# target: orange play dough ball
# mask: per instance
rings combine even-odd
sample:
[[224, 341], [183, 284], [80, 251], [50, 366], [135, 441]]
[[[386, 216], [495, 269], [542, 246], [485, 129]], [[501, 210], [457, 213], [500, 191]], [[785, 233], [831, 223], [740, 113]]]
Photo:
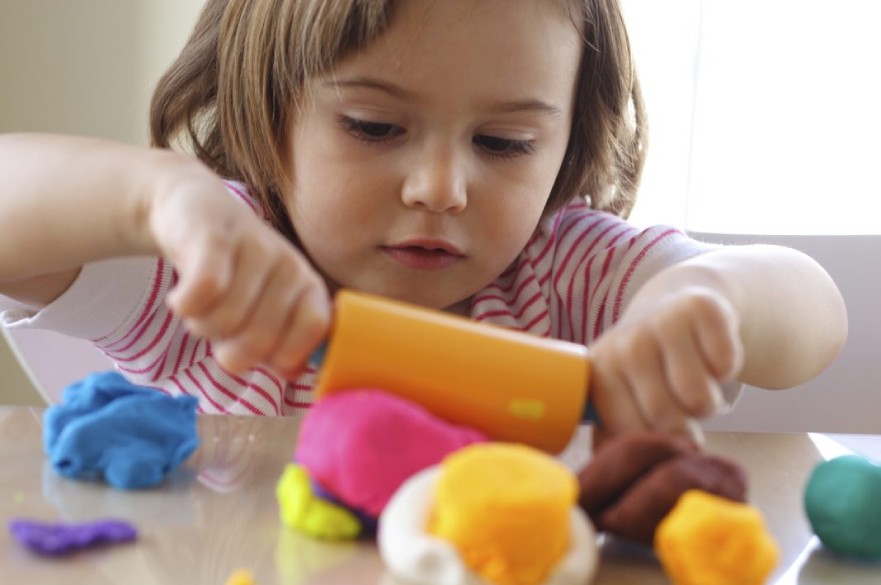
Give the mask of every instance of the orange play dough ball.
[[487, 581], [499, 585], [529, 585], [542, 582], [568, 550], [570, 540], [570, 515], [578, 495], [577, 480], [571, 471], [551, 457], [535, 449], [518, 444], [490, 443], [468, 446], [450, 455], [443, 461], [435, 492], [429, 532], [452, 543], [459, 552], [464, 564]]
[[674, 585], [763, 585], [779, 561], [779, 548], [767, 531], [761, 513], [750, 505], [733, 501], [698, 490], [688, 490], [680, 497], [676, 505], [658, 526], [655, 536], [654, 547], [661, 563]]

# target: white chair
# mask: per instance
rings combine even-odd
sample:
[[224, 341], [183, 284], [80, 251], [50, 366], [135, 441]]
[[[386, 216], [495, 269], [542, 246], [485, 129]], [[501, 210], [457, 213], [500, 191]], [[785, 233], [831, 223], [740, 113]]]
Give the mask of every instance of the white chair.
[[60, 402], [63, 388], [93, 372], [110, 370], [114, 367], [111, 361], [98, 350], [87, 342], [49, 331], [16, 329], [9, 330], [0, 326], [0, 331], [4, 335], [11, 350], [27, 376], [45, 401], [50, 405]]

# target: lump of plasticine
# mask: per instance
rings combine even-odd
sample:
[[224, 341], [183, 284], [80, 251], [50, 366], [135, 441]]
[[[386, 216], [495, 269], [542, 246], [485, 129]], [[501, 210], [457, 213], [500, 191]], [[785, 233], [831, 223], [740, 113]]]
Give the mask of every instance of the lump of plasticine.
[[26, 520], [13, 520], [9, 526], [10, 532], [19, 543], [38, 554], [48, 556], [61, 556], [83, 549], [107, 544], [128, 542], [137, 539], [137, 531], [130, 523], [117, 520], [103, 520], [79, 523], [49, 523]]
[[676, 505], [657, 528], [654, 547], [662, 566], [674, 585], [763, 585], [779, 561], [779, 547], [766, 530], [763, 518], [757, 509], [747, 504], [736, 502], [697, 490], [689, 490], [682, 495]]
[[804, 495], [804, 508], [813, 530], [827, 548], [844, 556], [865, 560], [881, 560], [881, 466], [861, 456], [847, 455], [819, 463], [814, 468], [807, 483]]
[[422, 585], [582, 585], [590, 580], [595, 570], [598, 558], [595, 533], [585, 514], [576, 506], [577, 484], [573, 474], [550, 456], [526, 446], [499, 443], [469, 446], [447, 457], [441, 465], [424, 470], [406, 482], [395, 495], [380, 519], [379, 538], [380, 552], [391, 573], [406, 583]]
[[65, 388], [62, 403], [51, 407], [45, 412], [43, 435], [45, 451], [53, 468], [63, 476], [79, 479], [103, 480], [113, 487], [121, 489], [147, 488], [158, 484], [198, 447], [198, 438], [195, 419], [197, 402], [192, 396], [171, 397], [155, 390], [134, 385], [117, 372], [102, 372], [93, 374]]
[[295, 461], [306, 469], [314, 482], [344, 505], [374, 518], [378, 518], [391, 496], [405, 480], [420, 470], [438, 463], [448, 454], [473, 443], [486, 441], [486, 437], [477, 431], [454, 425], [436, 417], [424, 408], [399, 397], [377, 390], [360, 389], [341, 392], [323, 397], [312, 407], [304, 419], [297, 442]]
[[697, 445], [683, 438], [663, 433], [632, 433], [607, 440], [578, 475], [581, 493], [580, 504], [600, 531], [651, 546], [659, 523], [673, 508], [681, 495], [689, 489], [697, 489], [739, 502], [746, 501], [747, 487], [746, 473], [735, 462], [713, 455], [701, 453]]
[[277, 484], [276, 491], [282, 524], [316, 538], [332, 540], [345, 540], [357, 538], [362, 532], [362, 524], [353, 512], [319, 497], [314, 493], [308, 473], [301, 465], [288, 464]]

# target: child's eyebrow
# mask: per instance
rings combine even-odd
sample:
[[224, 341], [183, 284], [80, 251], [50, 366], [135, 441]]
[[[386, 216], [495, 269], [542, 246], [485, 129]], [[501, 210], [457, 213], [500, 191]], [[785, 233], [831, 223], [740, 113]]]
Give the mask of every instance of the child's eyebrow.
[[[425, 101], [420, 96], [396, 85], [370, 77], [360, 77], [349, 79], [333, 79], [323, 83], [327, 87], [337, 89], [348, 88], [376, 90], [387, 94], [395, 98], [408, 101]], [[506, 113], [529, 112], [543, 113], [559, 118], [563, 113], [562, 108], [547, 102], [537, 99], [525, 99], [492, 103], [489, 109], [498, 113]]]
[[492, 105], [491, 109], [499, 113], [534, 112], [541, 113], [545, 113], [555, 117], [562, 116], [562, 109], [559, 107], [541, 100], [535, 99], [524, 99], [526, 100], [501, 102]]
[[392, 84], [377, 79], [366, 77], [359, 77], [350, 79], [335, 79], [325, 82], [325, 86], [337, 89], [343, 88], [368, 89], [377, 90], [399, 99], [411, 101], [419, 101], [418, 95]]

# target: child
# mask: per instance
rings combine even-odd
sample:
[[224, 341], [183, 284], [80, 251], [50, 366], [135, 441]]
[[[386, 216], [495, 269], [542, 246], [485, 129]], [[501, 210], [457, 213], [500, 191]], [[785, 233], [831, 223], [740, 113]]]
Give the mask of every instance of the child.
[[470, 0], [371, 2], [348, 0], [209, 0], [187, 46], [160, 83], [152, 103], [151, 130], [156, 147], [190, 142], [198, 159], [168, 150], [146, 150], [83, 137], [0, 136], [4, 196], [0, 205], [0, 292], [6, 296], [6, 325], [48, 328], [94, 341], [133, 381], [173, 394], [195, 394], [204, 413], [290, 414], [308, 405], [315, 372], [303, 364], [328, 331], [332, 294], [341, 287], [354, 288], [534, 333], [589, 344], [593, 356], [590, 395], [608, 433], [647, 429], [687, 433], [693, 418], [713, 415], [734, 398], [740, 381], [770, 389], [797, 385], [817, 375], [836, 357], [846, 336], [845, 308], [835, 284], [815, 262], [796, 251], [769, 246], [717, 247], [697, 242], [668, 227], [638, 230], [624, 221], [635, 200], [644, 154], [644, 115], [624, 24], [616, 0]]

